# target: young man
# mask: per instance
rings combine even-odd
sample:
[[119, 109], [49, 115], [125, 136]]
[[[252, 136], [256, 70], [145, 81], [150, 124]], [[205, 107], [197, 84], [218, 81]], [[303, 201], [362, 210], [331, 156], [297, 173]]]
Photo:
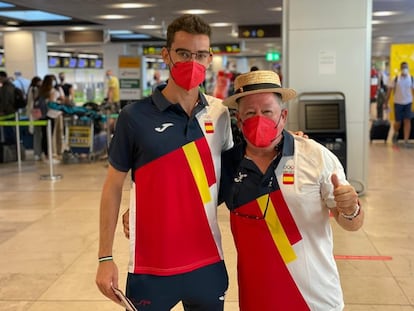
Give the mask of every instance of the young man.
[[357, 194], [346, 180], [343, 168], [336, 156], [323, 146], [312, 140], [290, 134], [284, 129], [287, 119], [287, 110], [283, 103], [295, 97], [297, 93], [292, 89], [282, 88], [277, 74], [272, 71], [253, 71], [237, 77], [235, 81], [235, 94], [222, 102], [229, 107], [238, 110], [238, 124], [246, 141], [223, 153], [220, 193], [230, 211], [231, 227], [238, 255], [239, 306], [241, 311], [308, 310], [317, 311], [342, 310], [344, 306], [339, 276], [333, 254], [333, 241], [329, 218], [330, 212], [339, 225], [350, 231], [359, 229], [363, 222], [364, 213], [360, 207]]
[[413, 79], [409, 72], [408, 63], [403, 61], [400, 65], [401, 73], [393, 79], [390, 78], [384, 108], [388, 108], [389, 99], [392, 91], [394, 91], [394, 103], [395, 121], [393, 126], [394, 132], [392, 139], [393, 144], [396, 145], [398, 141], [398, 135], [402, 122], [403, 124], [403, 130], [404, 146], [407, 148], [413, 147], [408, 142], [410, 136], [411, 128], [413, 93], [414, 86]]
[[139, 310], [154, 311], [169, 310], [181, 300], [186, 311], [208, 311], [223, 310], [224, 296], [228, 286], [228, 278], [221, 247], [221, 239], [216, 217], [218, 184], [220, 178], [221, 152], [232, 147], [232, 137], [228, 109], [222, 105], [220, 100], [202, 94], [197, 87], [205, 79], [205, 72], [212, 60], [210, 49], [210, 27], [197, 16], [185, 15], [173, 21], [168, 27], [166, 47], [162, 51], [163, 60], [170, 68], [170, 77], [166, 86], [159, 86], [151, 96], [127, 106], [121, 111], [109, 152], [109, 168], [102, 192], [100, 222], [99, 263], [96, 279], [96, 283], [103, 294], [114, 301], [119, 302], [111, 287], [118, 287], [118, 269], [112, 257], [113, 242], [120, 206], [123, 184], [130, 169], [133, 182], [130, 210], [130, 262], [126, 294]]

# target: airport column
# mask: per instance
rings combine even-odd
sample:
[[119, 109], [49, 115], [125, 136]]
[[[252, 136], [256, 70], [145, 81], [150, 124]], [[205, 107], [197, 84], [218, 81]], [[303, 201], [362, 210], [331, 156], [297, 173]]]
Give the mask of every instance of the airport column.
[[[367, 180], [368, 166], [369, 136], [369, 85], [370, 81], [372, 0], [361, 1], [357, 0], [344, 1], [340, 0], [283, 0], [283, 66], [285, 86], [295, 88], [299, 93], [308, 92], [341, 92], [345, 94], [346, 107], [347, 139], [348, 144], [347, 153], [347, 174], [349, 179], [355, 182], [356, 187], [364, 188]], [[288, 128], [293, 129], [298, 128], [298, 102], [290, 104], [290, 110]]]
[[23, 31], [19, 31], [15, 32], [4, 32], [4, 44], [5, 64], [5, 68], [8, 74], [12, 76], [15, 71], [20, 71], [25, 78], [29, 79], [38, 74], [42, 79], [44, 75], [48, 73], [47, 51], [47, 39], [46, 32], [34, 31], [35, 32]]

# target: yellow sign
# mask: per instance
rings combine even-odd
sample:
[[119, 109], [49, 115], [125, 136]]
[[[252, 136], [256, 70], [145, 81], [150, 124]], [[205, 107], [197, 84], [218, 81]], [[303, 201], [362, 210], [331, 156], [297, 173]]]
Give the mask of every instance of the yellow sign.
[[[389, 79], [394, 79], [400, 72], [400, 64], [403, 62], [407, 62], [410, 70], [410, 73], [413, 77], [414, 73], [414, 44], [391, 44], [390, 63], [390, 72]], [[393, 93], [391, 93], [389, 104], [390, 104], [390, 119], [394, 120], [395, 116], [394, 117], [394, 112], [393, 105], [394, 107], [393, 97]]]
[[141, 62], [140, 57], [128, 56], [119, 56], [119, 68], [137, 68], [141, 67]]

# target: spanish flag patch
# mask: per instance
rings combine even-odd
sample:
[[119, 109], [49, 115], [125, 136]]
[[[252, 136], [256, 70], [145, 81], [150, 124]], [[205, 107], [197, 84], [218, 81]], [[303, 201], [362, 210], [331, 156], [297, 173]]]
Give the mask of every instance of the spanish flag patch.
[[283, 176], [283, 184], [294, 184], [294, 174], [292, 173], [284, 173]]
[[205, 121], [204, 124], [205, 128], [205, 132], [208, 133], [214, 133], [214, 129], [213, 122], [211, 121]]

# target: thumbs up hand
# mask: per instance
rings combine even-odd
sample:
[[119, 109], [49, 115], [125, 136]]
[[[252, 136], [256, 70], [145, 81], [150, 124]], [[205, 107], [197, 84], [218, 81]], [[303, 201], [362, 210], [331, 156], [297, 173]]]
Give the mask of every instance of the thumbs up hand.
[[336, 204], [336, 208], [338, 212], [347, 215], [352, 215], [355, 211], [356, 207], [358, 204], [358, 195], [354, 188], [350, 185], [341, 185], [339, 181], [338, 177], [334, 172], [331, 176], [331, 181], [333, 185], [334, 189], [333, 193]]

